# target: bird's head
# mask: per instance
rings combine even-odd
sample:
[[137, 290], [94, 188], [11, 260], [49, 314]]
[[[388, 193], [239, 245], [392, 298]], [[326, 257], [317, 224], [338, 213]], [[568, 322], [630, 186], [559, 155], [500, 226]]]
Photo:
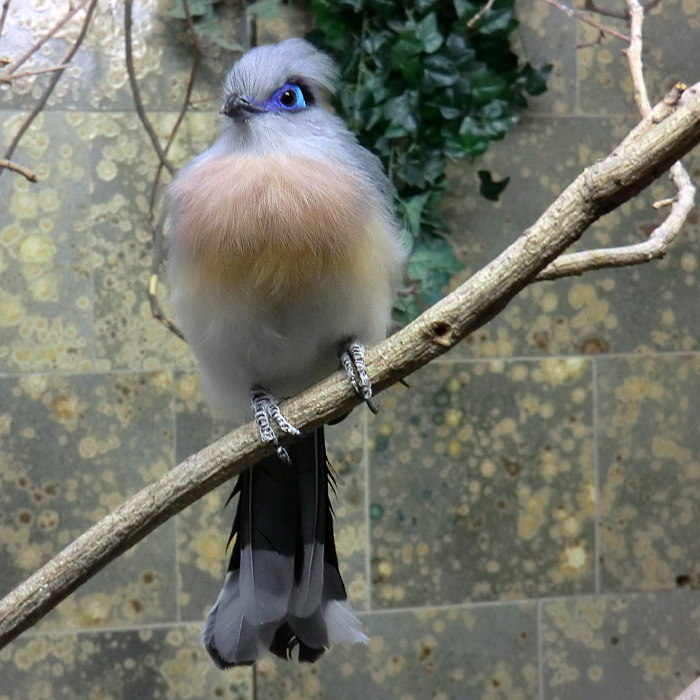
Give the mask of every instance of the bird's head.
[[251, 122], [266, 115], [284, 116], [288, 118], [313, 110], [326, 102], [332, 93], [337, 71], [331, 59], [303, 39], [288, 39], [277, 44], [257, 47], [246, 53], [231, 69], [225, 83], [221, 113], [237, 122]]

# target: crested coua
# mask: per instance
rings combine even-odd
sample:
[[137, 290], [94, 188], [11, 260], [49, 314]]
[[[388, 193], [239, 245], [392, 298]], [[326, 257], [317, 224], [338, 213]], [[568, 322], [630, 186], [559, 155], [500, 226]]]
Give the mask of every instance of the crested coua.
[[[392, 304], [406, 255], [392, 205], [392, 189], [378, 159], [362, 147], [328, 106], [337, 72], [331, 59], [304, 40], [291, 39], [250, 50], [235, 64], [226, 78], [221, 112], [227, 119], [219, 140], [180, 172], [168, 190], [171, 227], [168, 275], [177, 320], [198, 361], [204, 394], [236, 424], [255, 418], [263, 440], [275, 446], [275, 452], [241, 475], [234, 490], [239, 496], [232, 534], [233, 547], [225, 582], [207, 620], [201, 639], [216, 664], [222, 668], [254, 662], [266, 649], [284, 658], [314, 661], [333, 643], [368, 641], [346, 597], [335, 551], [323, 428], [304, 436], [282, 416], [277, 402], [303, 390], [342, 366], [359, 395], [368, 400], [372, 391], [364, 364], [364, 348], [387, 336]], [[297, 436], [286, 449], [278, 443], [277, 430]]]

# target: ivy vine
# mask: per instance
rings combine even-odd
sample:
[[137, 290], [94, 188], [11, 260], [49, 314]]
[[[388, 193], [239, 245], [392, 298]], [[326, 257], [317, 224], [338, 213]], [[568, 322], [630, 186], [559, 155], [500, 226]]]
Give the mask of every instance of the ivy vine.
[[[395, 303], [395, 319], [405, 324], [439, 299], [446, 284], [462, 267], [444, 236], [448, 229], [441, 214], [441, 204], [447, 185], [445, 174], [447, 159], [482, 156], [492, 141], [502, 139], [527, 105], [526, 96], [544, 93], [551, 66], [534, 67], [518, 58], [511, 48], [511, 36], [518, 26], [513, 0], [476, 0], [307, 0], [316, 27], [307, 38], [332, 55], [339, 64], [341, 80], [336, 108], [362, 144], [380, 157], [396, 189], [396, 208], [414, 242], [408, 266], [409, 288]], [[508, 181], [495, 182], [488, 171], [479, 171], [481, 195], [496, 200]], [[203, 12], [199, 21], [210, 26], [218, 0], [189, 0], [188, 5], [193, 15]], [[279, 0], [258, 0], [247, 9], [262, 18], [271, 18], [280, 10]]]

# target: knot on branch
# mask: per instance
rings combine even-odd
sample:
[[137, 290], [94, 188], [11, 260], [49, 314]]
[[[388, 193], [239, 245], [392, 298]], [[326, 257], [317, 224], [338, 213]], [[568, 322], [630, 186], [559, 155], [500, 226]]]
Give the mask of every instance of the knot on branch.
[[452, 325], [443, 320], [432, 322], [427, 329], [429, 333], [431, 342], [442, 347], [450, 347], [454, 344], [452, 337]]

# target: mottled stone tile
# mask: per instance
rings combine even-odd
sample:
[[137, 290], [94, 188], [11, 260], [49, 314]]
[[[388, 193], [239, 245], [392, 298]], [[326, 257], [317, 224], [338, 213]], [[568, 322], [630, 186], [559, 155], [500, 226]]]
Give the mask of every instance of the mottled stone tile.
[[339, 645], [332, 648], [315, 664], [292, 666], [283, 661], [266, 657], [257, 667], [257, 700], [309, 700], [337, 697], [373, 700], [450, 700], [458, 698], [462, 700], [531, 700], [538, 697], [536, 606], [533, 602], [492, 606], [460, 607], [361, 615], [365, 630], [370, 637], [369, 645]]
[[[692, 69], [700, 63], [700, 43], [697, 39], [700, 28], [700, 5], [682, 0], [665, 0], [646, 15], [643, 29], [644, 41], [643, 61], [645, 78], [652, 103], [659, 102], [676, 82], [691, 84], [697, 80], [697, 72]], [[625, 42], [613, 37], [606, 37], [597, 44], [598, 30], [580, 22], [579, 27], [579, 42], [583, 44], [594, 43], [578, 53], [580, 108], [583, 112], [596, 115], [623, 114], [639, 115], [634, 100], [627, 58], [620, 50], [625, 48]], [[626, 22], [600, 16], [600, 21], [625, 34], [630, 32]], [[601, 5], [617, 10], [624, 9], [624, 3], [604, 0]]]
[[224, 673], [214, 667], [198, 640], [199, 631], [195, 626], [183, 626], [161, 628], [142, 628], [138, 630], [37, 635], [26, 635], [0, 651], [0, 696], [5, 700], [107, 700], [147, 699], [189, 700], [194, 699], [253, 700], [252, 673], [248, 668], [231, 670]]
[[[366, 560], [367, 542], [365, 492], [365, 469], [364, 450], [365, 428], [364, 411], [359, 409], [338, 425], [325, 428], [329, 459], [335, 471], [337, 496], [331, 496], [335, 515], [335, 536], [341, 572], [352, 604], [357, 609], [366, 609], [368, 602]], [[178, 534], [181, 614], [183, 620], [201, 620], [209, 611], [221, 587], [229, 556], [225, 549], [235, 512], [235, 501], [224, 507], [234, 485], [230, 482], [213, 491], [178, 516]], [[196, 374], [184, 373], [176, 377], [176, 412], [177, 460], [182, 460], [225, 434], [229, 429], [227, 422], [213, 415], [199, 393]]]
[[[148, 111], [179, 111], [184, 100], [194, 57], [191, 38], [186, 21], [171, 17], [169, 13], [172, 3], [164, 3], [157, 0], [145, 0], [133, 6], [132, 40], [135, 74], [142, 100]], [[124, 111], [133, 109], [133, 98], [125, 64], [123, 2], [119, 0], [108, 0], [99, 4], [89, 38], [91, 45], [98, 47], [95, 72], [97, 77], [88, 96], [89, 102], [94, 109]], [[240, 3], [217, 3], [215, 9], [219, 14], [219, 20], [209, 23], [209, 29], [218, 28], [220, 34], [231, 46], [226, 48], [208, 38], [205, 32], [198, 32], [198, 38], [202, 51], [202, 57], [191, 99], [191, 111], [218, 109], [221, 86], [227, 72], [238, 57], [245, 42]]]
[[[63, 19], [75, 5], [68, 0], [55, 0], [51, 2], [32, 3], [26, 2], [10, 2], [0, 48], [0, 57], [11, 62], [10, 67]], [[88, 109], [90, 91], [95, 82], [95, 71], [97, 63], [96, 46], [91, 46], [87, 37], [61, 77], [48, 100], [45, 110], [63, 109]], [[37, 51], [14, 71], [18, 75], [38, 71], [62, 64], [64, 57], [75, 42], [84, 23], [85, 11], [81, 10], [77, 13]], [[53, 71], [41, 74], [21, 77], [9, 83], [0, 83], [0, 107], [8, 109], [32, 109], [41, 97], [53, 76]]]
[[548, 90], [542, 95], [534, 98], [528, 97], [528, 105], [527, 114], [538, 113], [561, 116], [574, 114], [576, 110], [577, 96], [576, 22], [564, 13], [543, 2], [531, 2], [527, 0], [516, 0], [516, 15], [520, 23], [517, 34], [521, 46], [516, 46], [516, 53], [536, 68], [546, 64], [552, 64], [552, 72], [547, 83]]
[[[38, 182], [32, 183], [11, 171], [4, 171], [0, 180], [0, 198], [5, 204], [0, 220], [0, 371], [87, 370], [93, 365], [92, 283], [90, 275], [90, 223], [88, 214], [90, 191], [89, 146], [86, 114], [77, 113], [45, 113], [36, 119], [13, 156], [15, 161], [28, 167], [37, 174]], [[19, 112], [1, 112], [0, 117], [4, 121], [2, 141], [7, 146], [27, 115]]]
[[653, 591], [685, 586], [700, 588], [700, 548], [696, 515], [700, 506], [700, 436], [697, 417], [700, 413], [700, 355], [687, 356], [610, 358], [599, 361], [599, 460], [601, 472], [600, 526], [601, 578], [603, 590], [616, 591], [643, 590]]
[[[93, 115], [91, 125], [92, 147], [92, 165], [95, 186], [91, 209], [94, 225], [95, 334], [97, 364], [100, 369], [154, 369], [191, 366], [192, 360], [186, 345], [151, 316], [147, 295], [152, 254], [149, 204], [157, 163], [151, 144], [137, 116], [133, 113], [102, 113]], [[217, 115], [191, 114], [184, 123], [169, 155], [179, 168], [211, 144], [217, 133]], [[158, 134], [165, 135], [173, 125], [177, 115], [170, 113], [152, 115]], [[164, 284], [159, 285], [159, 297], [168, 313], [167, 286], [163, 275]]]
[[590, 362], [580, 359], [533, 362], [433, 363], [409, 378], [410, 390], [399, 386], [380, 396], [380, 413], [370, 421], [370, 525], [373, 606], [384, 608], [591, 592], [593, 588], [593, 489], [594, 485]]
[[[499, 316], [467, 338], [452, 354], [465, 357], [502, 357], [532, 355], [587, 354], [692, 350], [698, 347], [696, 300], [700, 291], [697, 270], [700, 253], [700, 228], [697, 215], [693, 213], [664, 260], [632, 268], [600, 271], [573, 278], [533, 285], [522, 291]], [[451, 227], [456, 254], [467, 266], [452, 282], [455, 286], [493, 259], [534, 222], [581, 171], [611, 151], [625, 136], [629, 127], [621, 120], [580, 118], [528, 119], [518, 126], [503, 143], [495, 144], [477, 166], [491, 170], [496, 178], [511, 177], [509, 185], [498, 203], [490, 203], [479, 196], [476, 175], [464, 165], [451, 171], [451, 192], [446, 201], [446, 214]], [[595, 224], [571, 250], [578, 250], [625, 245], [643, 241], [663, 220], [666, 212], [653, 210], [653, 202], [674, 195], [666, 177], [660, 179], [632, 202], [627, 203]], [[686, 159], [693, 179], [700, 175], [700, 161], [697, 154]]]
[[[132, 494], [166, 473], [173, 463], [172, 379], [168, 373], [146, 375], [28, 375], [0, 379], [1, 428], [0, 487], [0, 589], [6, 593]], [[75, 592], [41, 623], [43, 628], [66, 629], [173, 620], [176, 614], [175, 549], [174, 523], [164, 524], [134, 548], [127, 552]]]
[[700, 674], [698, 651], [700, 647], [700, 596], [697, 592], [685, 591], [661, 594], [582, 597], [543, 602], [541, 630], [543, 675], [543, 700], [620, 700], [624, 698], [643, 698], [647, 700], [671, 700]]

